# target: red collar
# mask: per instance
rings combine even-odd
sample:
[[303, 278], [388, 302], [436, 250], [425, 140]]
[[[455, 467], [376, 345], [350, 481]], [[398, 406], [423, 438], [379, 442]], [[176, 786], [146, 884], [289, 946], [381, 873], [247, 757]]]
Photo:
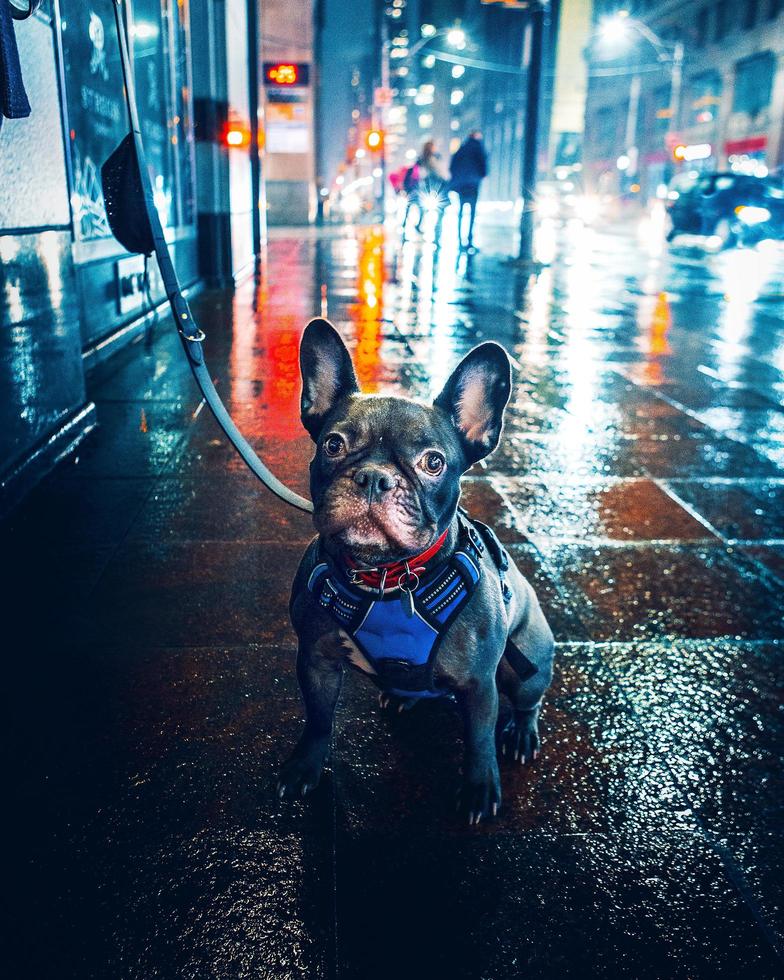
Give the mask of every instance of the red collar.
[[427, 563], [436, 555], [445, 543], [449, 531], [448, 527], [431, 546], [421, 553], [408, 559], [378, 566], [373, 568], [363, 567], [346, 555], [345, 562], [349, 577], [353, 584], [359, 584], [382, 592], [388, 590], [400, 587], [401, 583], [412, 590], [417, 587], [420, 574], [425, 571]]

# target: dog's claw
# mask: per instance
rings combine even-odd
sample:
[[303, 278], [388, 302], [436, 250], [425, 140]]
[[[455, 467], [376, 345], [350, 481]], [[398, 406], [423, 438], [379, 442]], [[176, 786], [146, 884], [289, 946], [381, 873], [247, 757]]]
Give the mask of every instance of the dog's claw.
[[316, 745], [303, 747], [298, 746], [282, 767], [277, 785], [277, 795], [281, 800], [285, 797], [296, 798], [303, 798], [318, 785], [322, 773], [326, 752], [323, 746]]
[[418, 700], [417, 698], [406, 698], [391, 694], [382, 691], [379, 694], [378, 701], [379, 705], [382, 710], [387, 710], [394, 715], [401, 714], [415, 706]]
[[470, 781], [464, 781], [459, 793], [458, 808], [471, 827], [478, 827], [483, 819], [491, 819], [497, 814], [501, 801], [501, 791], [497, 768], [493, 767], [483, 774]]
[[502, 757], [508, 757], [521, 765], [530, 764], [536, 760], [539, 754], [540, 741], [538, 731], [538, 709], [524, 712], [516, 711], [499, 736], [501, 753]]

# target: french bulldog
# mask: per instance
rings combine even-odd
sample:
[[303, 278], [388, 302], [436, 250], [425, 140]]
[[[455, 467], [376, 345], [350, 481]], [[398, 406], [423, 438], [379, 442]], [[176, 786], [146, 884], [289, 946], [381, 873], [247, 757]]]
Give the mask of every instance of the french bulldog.
[[[431, 406], [404, 398], [361, 395], [348, 350], [332, 324], [317, 318], [307, 325], [300, 345], [301, 420], [316, 446], [309, 473], [317, 536], [305, 552], [293, 584], [289, 613], [298, 638], [297, 675], [307, 713], [303, 733], [278, 777], [279, 796], [303, 796], [318, 784], [327, 755], [345, 666], [359, 667], [379, 686], [381, 705], [407, 709], [419, 696], [451, 695], [461, 712], [464, 730], [464, 760], [458, 808], [473, 825], [498, 813], [502, 800], [496, 740], [500, 690], [512, 703], [511, 719], [498, 736], [502, 755], [522, 763], [534, 761], [540, 750], [538, 719], [542, 698], [552, 679], [553, 637], [533, 590], [487, 527], [470, 521], [459, 506], [462, 474], [497, 447], [512, 383], [509, 358], [502, 346], [488, 341], [473, 349], [458, 365]], [[414, 650], [408, 661], [396, 659], [397, 648]], [[420, 643], [424, 643], [427, 663], [421, 664]]]

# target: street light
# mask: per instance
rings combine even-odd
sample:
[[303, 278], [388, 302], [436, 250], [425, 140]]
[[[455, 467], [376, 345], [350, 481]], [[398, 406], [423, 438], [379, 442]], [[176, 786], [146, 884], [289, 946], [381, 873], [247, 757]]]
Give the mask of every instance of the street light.
[[[680, 102], [682, 83], [682, 69], [684, 54], [684, 47], [682, 41], [666, 42], [642, 21], [629, 15], [628, 11], [623, 10], [614, 15], [605, 18], [600, 22], [598, 34], [603, 40], [612, 44], [631, 40], [631, 34], [635, 32], [650, 43], [656, 52], [658, 61], [663, 64], [671, 64], [671, 83], [669, 113], [670, 132], [676, 127], [680, 110]], [[626, 145], [626, 155], [630, 161], [628, 172], [632, 174], [636, 172], [637, 164], [636, 130], [641, 84], [640, 74], [634, 74], [631, 80], [625, 139]]]
[[422, 29], [422, 37], [408, 50], [408, 59], [412, 58], [416, 54], [425, 46], [438, 37], [445, 37], [449, 45], [461, 50], [467, 46], [467, 40], [465, 32], [460, 27], [443, 28], [438, 30], [434, 29], [425, 31], [425, 27], [432, 28], [432, 25], [424, 25]]
[[615, 15], [603, 18], [599, 26], [599, 33], [603, 40], [613, 44], [628, 38], [628, 28], [627, 21], [629, 16], [627, 11], [621, 11]]

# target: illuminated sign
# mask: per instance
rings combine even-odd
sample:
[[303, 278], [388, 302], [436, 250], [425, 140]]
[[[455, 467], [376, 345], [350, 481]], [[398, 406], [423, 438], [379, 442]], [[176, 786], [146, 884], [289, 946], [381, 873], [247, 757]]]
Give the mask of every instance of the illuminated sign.
[[712, 148], [710, 144], [695, 144], [691, 145], [677, 144], [673, 150], [673, 157], [677, 160], [687, 162], [691, 162], [699, 160], [708, 159], [712, 153]]
[[309, 64], [305, 63], [281, 62], [264, 62], [264, 75], [265, 85], [271, 87], [305, 86], [309, 85]]

